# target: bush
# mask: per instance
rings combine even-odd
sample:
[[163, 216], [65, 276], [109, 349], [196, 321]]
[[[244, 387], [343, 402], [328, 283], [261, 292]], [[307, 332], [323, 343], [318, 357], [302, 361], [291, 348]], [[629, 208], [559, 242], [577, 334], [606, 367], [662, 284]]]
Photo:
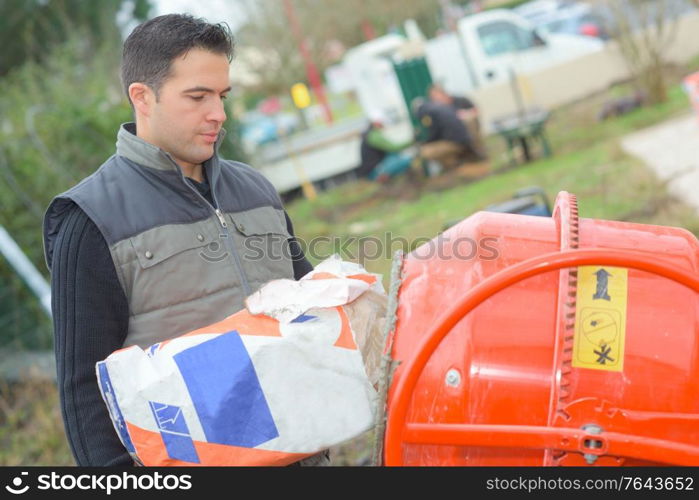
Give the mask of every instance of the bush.
[[[116, 130], [120, 123], [130, 119], [130, 108], [120, 94], [118, 75], [118, 51], [113, 43], [95, 47], [88, 42], [89, 37], [77, 34], [67, 42], [55, 48], [44, 63], [27, 62], [3, 78], [3, 92], [0, 96], [0, 197], [3, 202], [0, 221], [38, 269], [49, 277], [44, 264], [41, 227], [44, 210], [54, 195], [70, 187], [92, 172], [113, 152]], [[12, 296], [17, 301], [21, 301], [22, 315], [47, 329], [46, 321], [38, 305], [32, 303], [18, 278], [5, 265], [0, 267], [2, 293], [13, 289]], [[16, 340], [25, 328], [32, 330], [31, 325], [18, 326], [14, 321], [0, 336], [3, 341]], [[50, 333], [45, 333], [49, 338], [19, 338], [26, 347], [45, 348], [50, 345]]]

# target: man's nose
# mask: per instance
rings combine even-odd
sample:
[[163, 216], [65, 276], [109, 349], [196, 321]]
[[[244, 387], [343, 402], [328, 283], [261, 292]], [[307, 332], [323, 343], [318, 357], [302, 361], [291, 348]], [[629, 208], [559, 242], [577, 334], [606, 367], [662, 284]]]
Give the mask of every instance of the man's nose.
[[210, 121], [215, 121], [221, 123], [225, 122], [226, 118], [225, 106], [223, 100], [218, 99], [216, 103], [210, 111], [206, 119]]

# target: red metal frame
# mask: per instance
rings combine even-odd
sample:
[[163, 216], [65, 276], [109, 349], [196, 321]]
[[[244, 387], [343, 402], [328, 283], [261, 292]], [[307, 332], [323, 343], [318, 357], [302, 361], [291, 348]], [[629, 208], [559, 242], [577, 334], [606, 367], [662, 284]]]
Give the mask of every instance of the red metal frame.
[[[402, 447], [404, 443], [441, 444], [500, 447], [549, 448], [600, 455], [604, 454], [653, 460], [658, 462], [681, 465], [699, 465], [699, 447], [668, 441], [618, 433], [590, 434], [580, 429], [538, 426], [405, 423], [406, 417], [415, 387], [426, 364], [443, 339], [459, 321], [481, 303], [502, 290], [527, 278], [547, 272], [575, 266], [604, 265], [641, 270], [667, 278], [699, 292], [699, 276], [687, 274], [687, 270], [677, 270], [671, 265], [652, 255], [637, 252], [601, 249], [563, 251], [539, 256], [512, 266], [488, 278], [477, 285], [439, 319], [434, 327], [425, 337], [412, 358], [405, 361], [401, 376], [397, 380], [387, 422], [385, 441], [385, 464], [389, 466], [402, 465]], [[584, 442], [589, 439], [593, 439], [602, 443], [601, 448], [587, 448]]]

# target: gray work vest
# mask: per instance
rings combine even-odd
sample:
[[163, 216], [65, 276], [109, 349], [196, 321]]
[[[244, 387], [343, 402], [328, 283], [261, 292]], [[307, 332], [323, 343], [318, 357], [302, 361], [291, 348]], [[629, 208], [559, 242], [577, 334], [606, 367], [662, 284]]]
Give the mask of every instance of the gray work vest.
[[110, 158], [94, 173], [72, 188], [53, 199], [45, 214], [43, 232], [45, 256], [50, 270], [55, 241], [66, 214], [73, 203], [77, 204], [95, 224], [105, 238], [121, 285], [128, 300], [130, 313], [128, 332], [124, 346], [137, 345], [143, 348], [223, 319], [243, 308], [245, 297], [271, 279], [294, 278], [292, 261], [288, 249], [286, 221], [281, 202], [273, 186], [257, 171], [241, 163], [219, 159], [217, 153], [203, 165], [211, 187], [214, 207], [186, 180], [181, 169], [169, 154], [137, 137], [134, 123], [122, 125], [118, 133], [116, 154]]

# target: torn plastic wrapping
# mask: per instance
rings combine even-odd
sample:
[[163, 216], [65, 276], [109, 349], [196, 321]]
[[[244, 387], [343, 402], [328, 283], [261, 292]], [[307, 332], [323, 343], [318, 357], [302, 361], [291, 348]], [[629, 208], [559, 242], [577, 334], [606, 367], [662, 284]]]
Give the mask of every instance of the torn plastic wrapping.
[[366, 372], [372, 384], [378, 383], [380, 358], [383, 347], [382, 342], [382, 334], [386, 312], [387, 297], [381, 282], [381, 276], [369, 273], [361, 266], [355, 263], [342, 261], [338, 255], [334, 255], [321, 263], [311, 272], [296, 282], [288, 280], [277, 280], [270, 282], [245, 300], [246, 309], [253, 314], [264, 314], [278, 320], [282, 323], [288, 323], [312, 308], [343, 306], [348, 315], [357, 346], [362, 354]]
[[146, 465], [282, 465], [294, 462], [362, 433], [373, 426], [381, 346], [381, 329], [385, 320], [386, 298], [379, 276], [368, 273], [361, 267], [332, 256], [300, 281], [276, 280], [268, 283], [246, 301], [247, 308], [219, 322], [142, 350], [137, 345], [117, 351], [96, 366], [102, 394], [121, 440], [134, 458]]

